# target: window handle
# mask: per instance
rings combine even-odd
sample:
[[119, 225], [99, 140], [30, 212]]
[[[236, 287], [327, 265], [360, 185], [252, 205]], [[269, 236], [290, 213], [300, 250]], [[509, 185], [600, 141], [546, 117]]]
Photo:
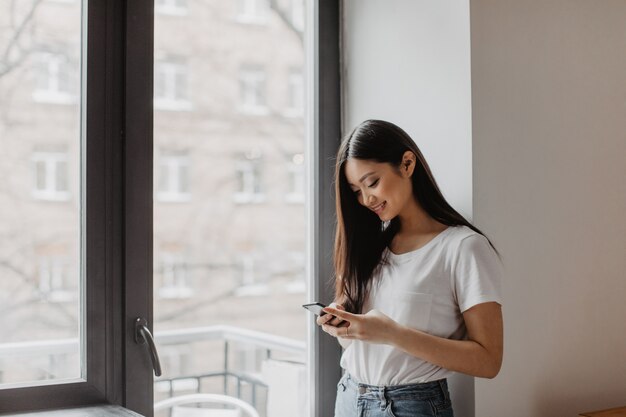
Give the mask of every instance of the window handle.
[[148, 327], [148, 323], [146, 319], [140, 318], [135, 319], [135, 342], [138, 344], [142, 344], [147, 343], [147, 345], [153, 367], [154, 373], [157, 377], [162, 375], [161, 367], [159, 358], [155, 343], [151, 333]]

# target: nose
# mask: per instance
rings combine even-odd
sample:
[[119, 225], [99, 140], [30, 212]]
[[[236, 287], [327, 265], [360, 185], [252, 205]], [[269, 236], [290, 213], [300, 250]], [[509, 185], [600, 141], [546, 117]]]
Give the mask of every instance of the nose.
[[364, 197], [364, 201], [366, 205], [371, 206], [376, 200], [376, 199], [373, 194], [365, 194]]

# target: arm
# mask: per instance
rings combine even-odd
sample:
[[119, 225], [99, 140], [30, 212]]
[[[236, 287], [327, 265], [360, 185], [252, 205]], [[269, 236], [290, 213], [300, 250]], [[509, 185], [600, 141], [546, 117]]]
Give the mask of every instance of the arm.
[[474, 306], [462, 314], [464, 318], [468, 332], [468, 340], [452, 340], [434, 336], [415, 330], [400, 326], [392, 336], [392, 344], [405, 352], [447, 369], [479, 377], [492, 378], [497, 375], [501, 367], [503, 352], [503, 328], [501, 306], [496, 303], [485, 303]]
[[376, 343], [389, 344], [407, 353], [444, 368], [478, 377], [492, 378], [497, 375], [501, 367], [503, 352], [503, 324], [501, 306], [493, 301], [477, 305], [467, 310], [463, 314], [468, 333], [468, 340], [452, 340], [431, 335], [399, 324], [377, 310], [373, 310], [364, 315], [357, 315], [330, 308], [323, 310], [349, 322], [347, 329], [325, 325], [325, 331], [334, 336], [349, 339], [358, 339]]

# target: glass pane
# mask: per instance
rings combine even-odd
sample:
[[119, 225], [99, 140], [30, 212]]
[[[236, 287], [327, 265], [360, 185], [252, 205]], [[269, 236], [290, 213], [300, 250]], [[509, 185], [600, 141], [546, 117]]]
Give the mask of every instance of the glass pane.
[[0, 318], [0, 389], [21, 385], [33, 385], [81, 378], [80, 335], [80, 241], [81, 228], [80, 135], [81, 1], [42, 1], [18, 0], [0, 2], [0, 145], [4, 152], [0, 164]]
[[[224, 395], [222, 403], [202, 404], [200, 408], [180, 407], [156, 412], [156, 417], [183, 416], [236, 415], [228, 403], [239, 399], [253, 406], [262, 417], [307, 416], [305, 348], [307, 322], [313, 318], [300, 306], [308, 301], [305, 280], [306, 249], [305, 144], [304, 40], [304, 0], [294, 8], [294, 0], [254, 1], [187, 0], [185, 15], [155, 14], [155, 97], [170, 101], [155, 101], [154, 126], [155, 155], [154, 250], [154, 299], [155, 333], [163, 368], [163, 376], [155, 379], [155, 401], [197, 392]], [[221, 412], [209, 411], [204, 408], [219, 408]]]

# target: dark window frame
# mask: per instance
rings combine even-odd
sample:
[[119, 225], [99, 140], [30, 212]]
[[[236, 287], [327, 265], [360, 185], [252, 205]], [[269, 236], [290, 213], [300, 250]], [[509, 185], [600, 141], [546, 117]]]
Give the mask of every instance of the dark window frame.
[[[311, 219], [312, 229], [312, 252], [313, 260], [310, 275], [313, 281], [310, 293], [310, 298], [327, 303], [334, 299], [333, 285], [329, 285], [328, 278], [333, 276], [332, 257], [334, 245], [335, 202], [333, 189], [335, 160], [341, 137], [340, 50], [340, 26], [343, 4], [342, 0], [313, 0], [313, 25], [315, 32], [313, 36], [313, 113], [311, 154], [313, 183]], [[313, 326], [309, 334], [309, 360], [313, 365], [311, 379], [311, 415], [317, 417], [333, 415], [336, 395], [336, 385], [341, 376], [341, 370], [339, 363], [342, 351], [336, 340], [325, 335], [318, 326]]]

